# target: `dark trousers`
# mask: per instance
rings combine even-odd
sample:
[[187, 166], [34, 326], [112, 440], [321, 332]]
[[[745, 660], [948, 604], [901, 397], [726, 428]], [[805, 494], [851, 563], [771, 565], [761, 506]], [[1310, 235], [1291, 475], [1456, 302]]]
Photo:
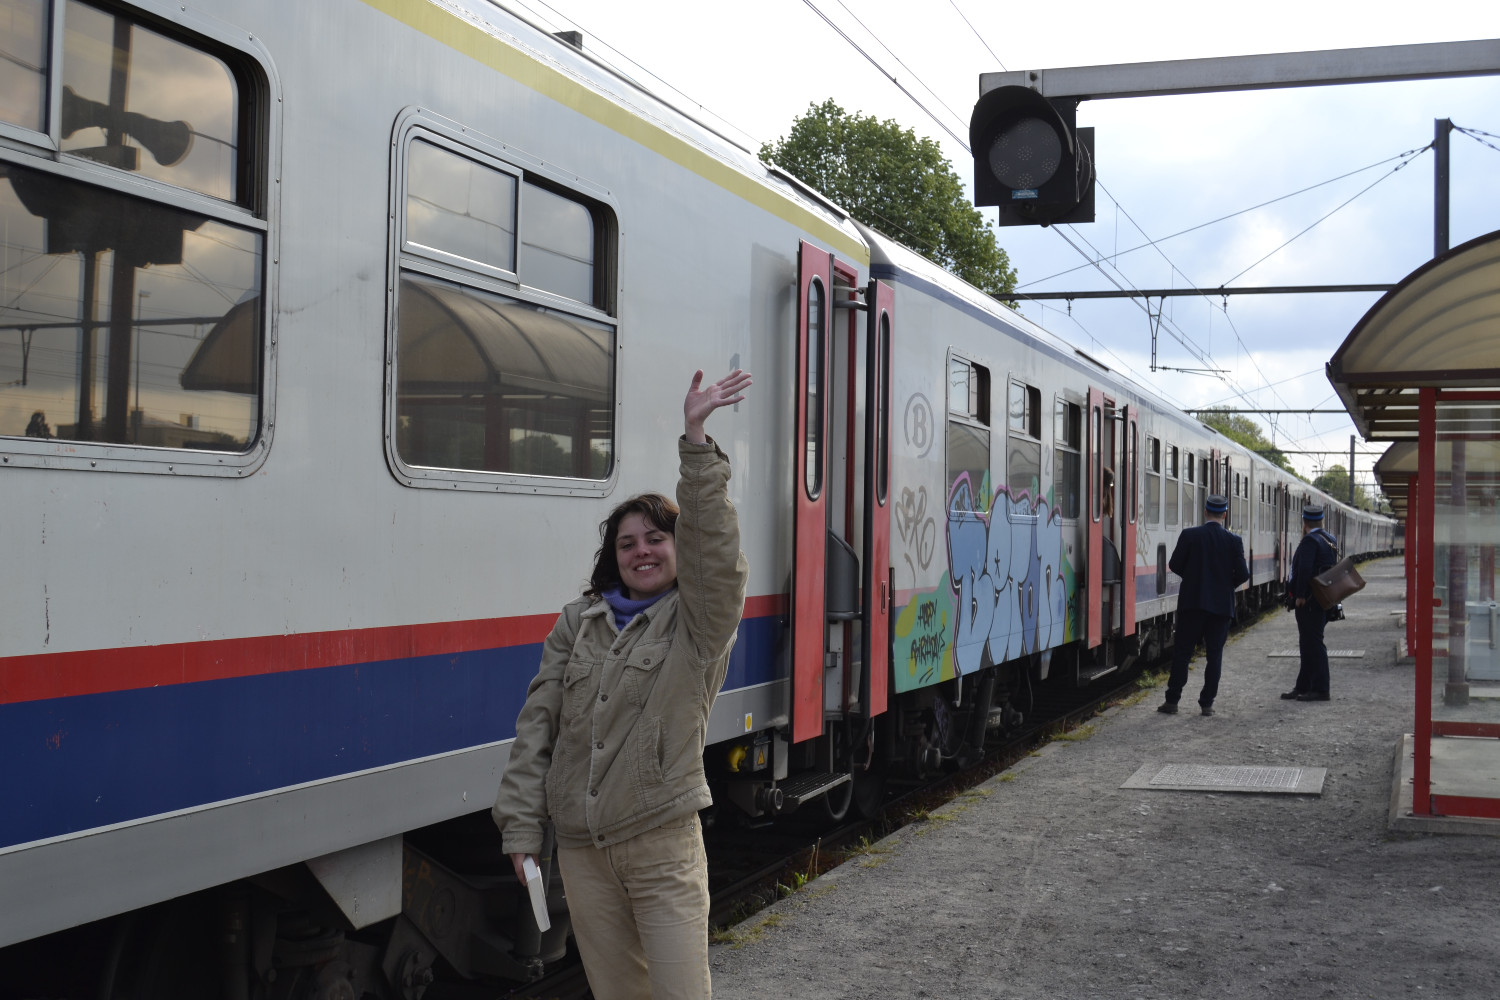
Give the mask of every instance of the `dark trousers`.
[[1168, 703], [1177, 704], [1187, 681], [1189, 662], [1201, 638], [1205, 648], [1206, 662], [1203, 687], [1199, 699], [1200, 705], [1211, 706], [1216, 696], [1222, 668], [1222, 653], [1231, 619], [1227, 616], [1210, 613], [1199, 609], [1179, 609], [1176, 613], [1172, 664], [1165, 699]]
[[1330, 689], [1330, 671], [1324, 636], [1326, 624], [1326, 612], [1316, 601], [1310, 600], [1295, 611], [1299, 637], [1300, 668], [1294, 688], [1296, 692], [1328, 693]]

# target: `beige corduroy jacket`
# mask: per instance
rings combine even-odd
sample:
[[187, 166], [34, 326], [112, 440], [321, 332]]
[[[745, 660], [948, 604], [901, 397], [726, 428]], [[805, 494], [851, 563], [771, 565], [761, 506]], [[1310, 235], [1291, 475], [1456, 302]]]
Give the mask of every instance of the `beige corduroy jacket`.
[[492, 812], [507, 854], [540, 852], [545, 819], [553, 820], [559, 847], [609, 846], [711, 805], [702, 760], [707, 718], [725, 675], [744, 605], [747, 574], [735, 508], [728, 498], [729, 462], [712, 440], [698, 446], [679, 438], [680, 475], [676, 498], [681, 511], [675, 530], [678, 586], [618, 631], [608, 602], [581, 597], [566, 606], [545, 643], [542, 662], [516, 723], [516, 737]]

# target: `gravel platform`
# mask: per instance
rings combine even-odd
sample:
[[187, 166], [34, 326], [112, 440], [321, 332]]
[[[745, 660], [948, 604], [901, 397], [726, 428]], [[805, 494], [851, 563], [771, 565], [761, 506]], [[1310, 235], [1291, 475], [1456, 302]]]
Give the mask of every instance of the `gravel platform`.
[[[1347, 621], [1327, 627], [1329, 649], [1363, 649], [1363, 657], [1332, 660], [1332, 701], [1312, 704], [1278, 699], [1295, 679], [1297, 660], [1271, 656], [1297, 646], [1293, 616], [1277, 611], [1229, 640], [1216, 716], [1199, 716], [1200, 654], [1176, 716], [1158, 713], [1160, 688], [1103, 715], [1070, 740], [1061, 740], [732, 929], [733, 940], [710, 949], [715, 995], [719, 1000], [920, 997], [1020, 1000], [1383, 998], [1500, 996], [1500, 838], [1392, 831], [1389, 824], [1398, 744], [1413, 726], [1413, 666], [1395, 658], [1405, 583], [1401, 558], [1362, 565], [1368, 588], [1346, 603]], [[1178, 791], [1120, 787], [1147, 764], [1326, 769], [1320, 795]]]

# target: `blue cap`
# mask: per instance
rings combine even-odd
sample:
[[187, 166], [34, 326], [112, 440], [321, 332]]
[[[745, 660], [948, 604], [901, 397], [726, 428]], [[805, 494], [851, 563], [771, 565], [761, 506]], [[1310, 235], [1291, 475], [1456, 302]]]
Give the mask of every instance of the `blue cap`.
[[1229, 507], [1229, 502], [1227, 498], [1221, 495], [1215, 494], [1211, 494], [1206, 498], [1205, 505], [1205, 509], [1208, 513], [1217, 514], [1228, 512]]
[[1302, 517], [1304, 521], [1321, 521], [1324, 517], [1324, 507], [1316, 505], [1305, 505], [1302, 512]]

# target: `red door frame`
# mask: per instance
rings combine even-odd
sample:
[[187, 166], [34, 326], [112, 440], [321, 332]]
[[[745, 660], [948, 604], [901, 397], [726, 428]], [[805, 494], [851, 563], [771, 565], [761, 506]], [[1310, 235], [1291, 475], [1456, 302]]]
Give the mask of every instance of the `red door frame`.
[[1103, 640], [1102, 615], [1102, 588], [1103, 542], [1102, 519], [1102, 454], [1104, 395], [1101, 389], [1090, 386], [1087, 393], [1086, 430], [1086, 466], [1087, 492], [1085, 500], [1087, 508], [1085, 566], [1085, 615], [1086, 643], [1088, 648], [1097, 647]]
[[892, 602], [890, 566], [890, 441], [891, 360], [895, 333], [894, 315], [894, 290], [890, 285], [872, 280], [865, 299], [868, 303], [866, 385], [866, 441], [864, 479], [866, 486], [866, 539], [864, 559], [862, 608], [865, 620], [863, 677], [868, 681], [868, 697], [861, 706], [870, 718], [887, 710], [890, 672], [890, 607]]
[[[823, 683], [825, 632], [829, 398], [829, 349], [832, 333], [833, 257], [830, 253], [804, 241], [799, 246], [799, 279], [797, 304], [796, 461], [793, 472], [794, 508], [794, 567], [792, 587], [792, 633], [791, 650], [793, 743], [820, 736], [823, 730]], [[816, 469], [809, 468], [809, 417], [817, 421]], [[810, 381], [820, 412], [809, 413]], [[809, 330], [813, 307], [817, 312], [818, 330]], [[815, 472], [817, 491], [809, 491], [809, 472]], [[810, 359], [817, 361], [817, 374], [810, 373]], [[808, 342], [815, 332], [821, 340], [815, 345]], [[816, 308], [809, 302], [815, 294], [819, 298]]]
[[1125, 498], [1121, 503], [1123, 523], [1120, 563], [1123, 583], [1122, 610], [1122, 631], [1125, 636], [1135, 635], [1136, 577], [1136, 538], [1139, 490], [1138, 476], [1139, 454], [1139, 436], [1135, 409], [1128, 405], [1123, 408], [1124, 415], [1120, 481], [1125, 492]]

